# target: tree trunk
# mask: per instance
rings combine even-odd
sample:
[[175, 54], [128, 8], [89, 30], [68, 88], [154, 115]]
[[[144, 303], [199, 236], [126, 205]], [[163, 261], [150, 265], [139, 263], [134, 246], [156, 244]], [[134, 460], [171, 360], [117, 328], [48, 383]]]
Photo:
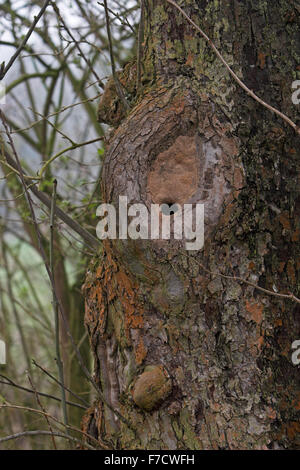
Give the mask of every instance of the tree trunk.
[[[249, 284], [256, 284], [272, 292], [299, 294], [299, 237], [300, 201], [297, 182], [299, 155], [299, 138], [287, 124], [245, 93], [233, 79], [207, 43], [179, 11], [165, 0], [145, 0], [145, 32], [143, 54], [142, 86], [136, 96], [130, 95], [134, 103], [131, 112], [120, 124], [110, 140], [104, 161], [103, 182], [104, 200], [117, 206], [119, 196], [127, 196], [128, 204], [143, 203], [150, 209], [151, 203], [205, 203], [205, 242], [203, 251], [187, 251], [183, 240], [104, 240], [102, 254], [90, 268], [84, 288], [86, 303], [85, 319], [95, 360], [95, 377], [107, 402], [129, 422], [134, 431], [116, 417], [109, 407], [97, 402], [85, 417], [85, 429], [123, 449], [236, 449], [299, 448], [300, 373], [291, 360], [291, 344], [300, 337], [299, 303], [272, 295]], [[204, 30], [236, 73], [252, 91], [295, 121], [299, 107], [293, 105], [291, 84], [299, 75], [299, 6], [293, 1], [266, 2], [262, 0], [188, 0], [179, 2], [187, 15]], [[250, 283], [241, 282], [231, 277], [242, 278]]]

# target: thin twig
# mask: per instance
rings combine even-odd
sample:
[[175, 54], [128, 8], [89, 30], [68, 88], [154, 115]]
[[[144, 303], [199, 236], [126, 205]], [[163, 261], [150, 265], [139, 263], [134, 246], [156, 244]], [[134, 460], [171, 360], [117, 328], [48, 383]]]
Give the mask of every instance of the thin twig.
[[[0, 405], [0, 409], [2, 408], [6, 408], [17, 409], [27, 411], [38, 414], [43, 415], [48, 419], [50, 419], [54, 421], [58, 424], [63, 426], [73, 431], [77, 432], [81, 434], [85, 437], [93, 441], [96, 446], [104, 449], [109, 450], [109, 448], [103, 441], [99, 441], [89, 434], [83, 431], [82, 430], [70, 425], [67, 426], [56, 418], [56, 417], [44, 411], [42, 411], [32, 408], [23, 406], [8, 404], [5, 403]], [[54, 434], [56, 432], [54, 431], [50, 431]]]
[[39, 397], [33, 384], [33, 382], [29, 374], [28, 375], [28, 379], [33, 390], [35, 395], [38, 406], [41, 408], [41, 412], [42, 411], [49, 428], [50, 433], [51, 431], [51, 436], [54, 449], [57, 450], [56, 441], [55, 443], [55, 438], [53, 435], [53, 431], [49, 418], [48, 414], [42, 404]]
[[239, 282], [243, 283], [252, 287], [268, 295], [290, 300], [297, 302], [295, 303], [300, 303], [300, 299], [296, 297], [293, 293], [284, 294], [280, 293], [277, 293], [267, 289], [261, 287], [256, 284], [246, 280], [246, 279], [236, 276], [225, 275], [219, 272], [212, 272], [201, 263], [198, 260], [194, 259], [194, 260], [204, 271], [213, 276], [218, 276], [222, 278]]
[[[0, 150], [1, 156], [0, 163], [11, 170], [12, 172], [16, 174], [20, 177], [20, 175], [18, 171], [15, 167], [15, 166], [9, 164], [5, 159], [5, 150], [4, 141], [1, 134], [2, 134], [2, 131], [0, 131]], [[41, 178], [39, 177], [24, 175], [24, 179], [33, 180], [38, 180]], [[6, 179], [10, 175], [5, 175]]]
[[25, 431], [21, 432], [11, 435], [0, 438], [0, 443], [6, 442], [10, 440], [13, 440], [24, 437], [33, 436], [43, 435], [48, 436], [56, 436], [62, 438], [68, 439], [69, 441], [74, 442], [81, 445], [81, 446], [86, 447], [91, 450], [96, 450], [94, 447], [85, 442], [81, 441], [81, 440], [64, 433], [54, 431], [56, 432], [51, 433], [50, 431], [38, 430], [34, 430], [36, 431]]
[[108, 36], [109, 48], [111, 63], [112, 73], [117, 93], [126, 111], [130, 111], [130, 107], [125, 97], [123, 90], [122, 85], [121, 85], [116, 72], [115, 64], [113, 51], [112, 40], [110, 26], [110, 22], [109, 13], [107, 5], [107, 0], [104, 0], [104, 4], [106, 20], [107, 36]]
[[[114, 17], [118, 19], [123, 26], [125, 26], [129, 27], [133, 34], [134, 33], [135, 35], [135, 31], [131, 24], [130, 24], [128, 20], [124, 15], [124, 19], [121, 17], [119, 13], [115, 12], [109, 8], [108, 9], [109, 13], [111, 13]], [[100, 2], [96, 2], [101, 6], [104, 7], [104, 4]]]
[[[38, 323], [48, 332], [49, 330], [49, 325], [47, 325], [36, 315], [32, 312], [32, 308], [29, 309], [28, 307], [26, 308], [23, 303], [22, 303], [17, 299], [14, 297], [12, 297], [12, 301], [17, 305], [27, 314], [34, 320]], [[4, 293], [8, 295], [9, 295], [9, 292], [1, 286], [0, 287], [0, 292]], [[11, 249], [8, 245], [4, 244], [5, 248], [9, 250]], [[2, 225], [1, 228], [3, 227]], [[40, 314], [40, 309], [39, 312]]]
[[[7, 377], [1, 374], [0, 373], [0, 378], [2, 378], [6, 381], [0, 380], [0, 384], [13, 387], [25, 392], [33, 394], [33, 390], [27, 388], [20, 385], [19, 385]], [[55, 401], [61, 402], [60, 398], [53, 395], [38, 391], [36, 391], [37, 394], [42, 397], [49, 398]], [[65, 402], [70, 406], [76, 407], [81, 409], [85, 411], [88, 407], [80, 405], [80, 404], [69, 401]]]
[[241, 88], [243, 88], [246, 92], [249, 95], [255, 100], [272, 112], [280, 117], [291, 126], [298, 135], [300, 135], [300, 128], [289, 118], [286, 115], [264, 101], [260, 98], [241, 81], [225, 60], [221, 54], [207, 35], [184, 11], [174, 0], [165, 0], [170, 4], [177, 8], [181, 13], [187, 20], [202, 36], [206, 40], [209, 45], [225, 66], [231, 75]]
[[87, 65], [95, 77], [99, 85], [104, 89], [104, 85], [97, 73], [95, 71], [89, 59], [87, 59], [78, 42], [72, 34], [70, 30], [63, 19], [60, 13], [60, 11], [58, 7], [55, 2], [52, 1], [51, 3], [54, 10], [58, 18], [73, 41], [80, 54], [80, 55]]
[[[86, 230], [78, 223], [70, 217], [60, 208], [56, 205], [55, 212], [56, 216], [59, 218], [68, 226], [74, 231], [85, 241], [88, 246], [92, 248], [97, 252], [99, 248], [99, 241], [91, 233]], [[49, 209], [51, 208], [51, 199], [44, 193], [40, 191], [33, 185], [28, 187], [35, 196]], [[18, 172], [18, 176], [20, 177], [17, 165], [7, 151], [5, 151], [5, 157], [8, 163]], [[23, 170], [23, 176], [26, 177], [26, 174]]]
[[[11, 170], [12, 173], [9, 174], [11, 174], [13, 173], [20, 177], [20, 175], [18, 171], [12, 166], [9, 164], [4, 160], [0, 160], [1, 165], [2, 164]], [[38, 181], [42, 178], [29, 175], [24, 175], [24, 178], [28, 180], [34, 181]], [[15, 200], [22, 196], [24, 193], [24, 192], [15, 198], [13, 199]], [[5, 179], [7, 179], [6, 177]]]
[[144, 33], [144, 8], [145, 8], [144, 4], [144, 0], [140, 0], [141, 4], [140, 20], [138, 32], [138, 36], [137, 57], [137, 91], [139, 91], [141, 86], [141, 71], [142, 61], [143, 45], [142, 45]]
[[42, 116], [44, 115], [34, 110], [32, 110], [34, 113], [41, 117], [42, 117], [42, 121], [45, 123], [47, 123], [58, 133], [65, 139], [69, 141], [73, 146], [77, 144], [61, 130], [46, 117]]
[[64, 420], [65, 425], [68, 425], [68, 419], [66, 403], [66, 397], [64, 383], [64, 377], [63, 364], [61, 359], [60, 346], [60, 336], [59, 313], [57, 297], [55, 293], [55, 285], [56, 285], [54, 272], [54, 240], [55, 218], [56, 197], [57, 181], [54, 179], [53, 186], [52, 199], [51, 203], [50, 222], [50, 243], [49, 247], [50, 259], [50, 271], [53, 279], [52, 283], [53, 309], [54, 313], [55, 331], [55, 341], [56, 359], [58, 370], [59, 377], [60, 381], [60, 386], [62, 402], [62, 408]]
[[80, 105], [95, 101], [97, 99], [101, 96], [101, 93], [98, 93], [98, 94], [91, 98], [85, 100], [61, 107], [58, 111], [49, 114], [41, 119], [37, 120], [31, 124], [27, 127], [13, 130], [12, 129], [11, 134], [17, 133], [21, 133], [31, 129], [36, 125], [37, 125], [46, 119], [50, 119], [49, 118], [57, 115], [64, 112], [69, 109], [74, 107]]
[[[62, 386], [61, 382], [60, 382], [48, 371], [40, 365], [33, 359], [32, 361], [34, 365], [38, 368], [52, 380], [61, 386]], [[88, 408], [90, 405], [82, 398], [74, 392], [68, 388], [64, 385], [63, 385], [66, 391], [68, 392], [80, 401], [81, 401], [83, 405]]]
[[89, 141], [81, 143], [75, 143], [71, 146], [67, 148], [62, 150], [53, 156], [45, 162], [41, 169], [39, 173], [39, 178], [42, 178], [42, 176], [48, 166], [55, 160], [65, 153], [69, 151], [74, 150], [83, 146], [95, 143], [104, 139], [104, 137], [99, 137]]
[[10, 93], [12, 90], [14, 88], [20, 84], [23, 84], [25, 81], [30, 80], [34, 78], [42, 78], [53, 77], [57, 76], [57, 71], [53, 70], [46, 70], [45, 72], [25, 73], [8, 85], [7, 85], [5, 90], [6, 94]]
[[17, 58], [21, 52], [24, 48], [26, 44], [34, 30], [38, 22], [44, 13], [46, 9], [50, 3], [50, 0], [46, 0], [38, 15], [34, 18], [34, 20], [29, 29], [25, 37], [20, 45], [9, 61], [8, 63], [0, 74], [0, 80], [2, 80]]

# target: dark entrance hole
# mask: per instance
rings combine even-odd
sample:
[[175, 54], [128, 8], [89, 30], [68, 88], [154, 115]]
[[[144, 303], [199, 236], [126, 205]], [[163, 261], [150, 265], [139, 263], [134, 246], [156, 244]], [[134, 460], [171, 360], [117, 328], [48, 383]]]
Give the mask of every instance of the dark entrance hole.
[[168, 216], [175, 214], [178, 210], [179, 209], [177, 204], [172, 202], [166, 202], [162, 204], [161, 203], [160, 209], [161, 207], [161, 212], [165, 215], [170, 215]]

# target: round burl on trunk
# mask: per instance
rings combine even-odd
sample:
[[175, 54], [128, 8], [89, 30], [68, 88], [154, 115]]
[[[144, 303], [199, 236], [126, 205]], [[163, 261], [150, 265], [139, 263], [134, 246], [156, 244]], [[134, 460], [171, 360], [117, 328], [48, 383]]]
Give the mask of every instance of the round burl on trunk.
[[169, 395], [172, 389], [172, 382], [167, 373], [162, 366], [147, 366], [144, 371], [137, 379], [132, 388], [132, 396], [135, 403], [138, 407], [146, 411], [151, 411], [159, 406]]

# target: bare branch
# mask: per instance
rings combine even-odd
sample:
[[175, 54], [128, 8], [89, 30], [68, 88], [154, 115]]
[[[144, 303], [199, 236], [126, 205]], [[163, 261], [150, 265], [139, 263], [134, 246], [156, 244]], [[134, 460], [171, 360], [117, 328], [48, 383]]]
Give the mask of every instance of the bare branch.
[[107, 0], [104, 0], [104, 4], [106, 20], [106, 25], [109, 44], [110, 57], [111, 61], [111, 65], [113, 78], [115, 85], [117, 93], [126, 111], [130, 111], [130, 107], [126, 99], [121, 85], [116, 72], [114, 57], [113, 50], [111, 33], [110, 26], [110, 21], [108, 9], [107, 4]]
[[43, 15], [51, 0], [46, 0], [42, 8], [39, 13], [35, 18], [22, 42], [3, 70], [0, 74], [0, 80], [2, 80], [22, 51], [34, 30], [37, 24]]
[[138, 37], [137, 56], [137, 90], [138, 92], [141, 86], [141, 77], [142, 57], [143, 48], [142, 44], [144, 33], [144, 11], [145, 7], [144, 0], [140, 0], [141, 2], [140, 25], [139, 23]]
[[76, 398], [83, 403], [84, 406], [88, 408], [89, 407], [89, 403], [88, 403], [74, 392], [68, 388], [54, 377], [52, 374], [34, 360], [32, 360], [33, 364], [45, 374], [60, 386], [63, 386], [66, 391], [67, 391]]
[[[48, 419], [50, 419], [63, 426], [73, 431], [77, 432], [81, 434], [85, 437], [93, 441], [97, 448], [98, 447], [103, 448], [108, 450], [109, 448], [105, 443], [97, 441], [94, 437], [87, 433], [73, 426], [68, 425], [64, 425], [64, 423], [60, 422], [57, 418], [43, 410], [41, 411], [34, 408], [23, 406], [8, 404], [4, 404], [0, 405], [0, 409], [10, 408], [11, 409], [17, 409], [31, 412], [36, 414], [43, 415]], [[51, 434], [55, 435], [55, 431], [51, 431]]]
[[[25, 392], [32, 394], [34, 394], [34, 391], [18, 384], [4, 375], [0, 374], [0, 378], [4, 379], [4, 381], [0, 380], [1, 385], [5, 385], [13, 387]], [[36, 391], [37, 394], [42, 397], [49, 398], [55, 401], [60, 402], [61, 402], [61, 399], [53, 395], [38, 391]], [[88, 407], [70, 401], [66, 401], [66, 403], [70, 406], [76, 407], [81, 409], [84, 410], [88, 408]]]
[[45, 162], [41, 169], [39, 173], [39, 178], [42, 178], [42, 176], [48, 166], [55, 160], [65, 153], [69, 151], [74, 150], [81, 147], [100, 141], [104, 139], [104, 137], [99, 137], [92, 140], [86, 142], [80, 143], [75, 143], [71, 146], [65, 149], [64, 149], [55, 155]]
[[82, 58], [86, 63], [95, 77], [97, 81], [97, 82], [101, 88], [104, 88], [104, 85], [102, 81], [92, 66], [91, 62], [85, 56], [78, 42], [72, 34], [70, 30], [63, 19], [61, 15], [58, 7], [55, 2], [52, 1], [51, 4], [59, 20], [62, 24], [69, 35], [72, 39]]
[[49, 266], [53, 281], [51, 282], [53, 300], [52, 302], [53, 306], [55, 327], [55, 341], [56, 359], [60, 381], [60, 386], [62, 402], [62, 409], [64, 420], [65, 425], [68, 425], [68, 419], [66, 403], [66, 397], [64, 383], [64, 375], [63, 364], [61, 359], [60, 346], [60, 335], [59, 314], [58, 301], [55, 292], [55, 282], [54, 259], [54, 232], [55, 218], [56, 196], [57, 181], [54, 179], [53, 186], [53, 190], [51, 203], [50, 222], [50, 242], [49, 246], [50, 260], [50, 266]]
[[40, 435], [51, 436], [55, 436], [63, 438], [80, 445], [84, 447], [86, 447], [91, 450], [95, 450], [95, 448], [87, 443], [84, 442], [76, 438], [64, 433], [58, 432], [57, 431], [53, 432], [42, 430], [36, 430], [34, 431], [25, 431], [11, 435], [0, 438], [0, 443], [6, 442], [10, 440], [13, 440], [18, 439], [25, 436], [36, 436]]
[[[67, 225], [85, 240], [89, 247], [93, 248], [96, 251], [98, 251], [100, 244], [98, 240], [90, 233], [86, 230], [79, 224], [65, 213], [62, 209], [56, 206], [55, 211], [56, 216], [58, 217]], [[44, 193], [40, 191], [33, 185], [28, 187], [35, 196], [49, 209], [51, 208], [51, 199]], [[5, 157], [9, 164], [18, 171], [17, 165], [9, 154], [5, 150]], [[26, 177], [26, 172], [25, 174], [23, 170], [23, 176]]]
[[39, 397], [33, 384], [33, 382], [29, 374], [28, 375], [28, 379], [33, 390], [36, 398], [37, 403], [40, 407], [44, 415], [50, 431], [54, 449], [57, 450], [57, 448], [54, 436], [53, 435], [53, 431], [49, 418], [48, 414], [47, 414], [45, 409], [42, 404]]

